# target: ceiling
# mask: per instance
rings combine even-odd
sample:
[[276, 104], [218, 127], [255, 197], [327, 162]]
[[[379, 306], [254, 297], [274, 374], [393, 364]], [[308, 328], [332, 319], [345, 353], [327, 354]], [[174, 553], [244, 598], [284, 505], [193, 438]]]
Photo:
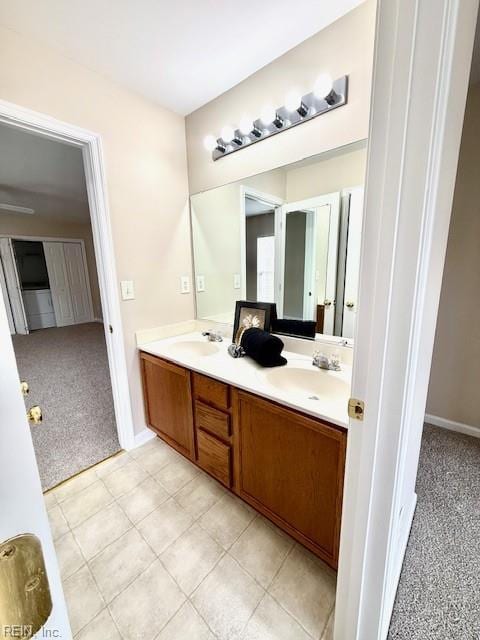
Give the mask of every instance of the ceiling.
[[[0, 124], [0, 203], [36, 209], [34, 215], [58, 218], [72, 222], [86, 222], [90, 221], [82, 153], [78, 148], [21, 131]], [[0, 210], [0, 216], [12, 213]]]
[[187, 114], [208, 102], [359, 5], [364, 0], [305, 0], [298, 6], [287, 0], [168, 0], [41, 0], [2, 0], [0, 23], [6, 27], [52, 46], [77, 62], [180, 114]]

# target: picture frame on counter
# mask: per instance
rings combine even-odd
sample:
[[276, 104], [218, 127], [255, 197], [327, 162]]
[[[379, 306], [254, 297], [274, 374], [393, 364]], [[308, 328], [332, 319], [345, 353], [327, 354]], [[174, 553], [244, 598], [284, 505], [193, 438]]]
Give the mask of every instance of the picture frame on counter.
[[244, 330], [250, 328], [258, 328], [267, 331], [271, 330], [272, 321], [276, 316], [276, 304], [272, 303], [258, 302], [241, 300], [236, 302], [233, 334], [232, 341], [235, 343], [241, 339], [240, 330]]

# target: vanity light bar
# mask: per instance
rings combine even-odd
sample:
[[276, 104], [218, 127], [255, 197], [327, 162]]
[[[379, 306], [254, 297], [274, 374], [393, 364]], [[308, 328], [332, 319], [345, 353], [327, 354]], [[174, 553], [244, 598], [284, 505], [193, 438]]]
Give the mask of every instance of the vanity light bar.
[[227, 126], [222, 129], [222, 133], [218, 139], [211, 135], [205, 137], [204, 144], [207, 150], [211, 152], [214, 161], [305, 122], [346, 104], [348, 100], [348, 76], [346, 75], [332, 82], [328, 75], [323, 75], [318, 78], [313, 91], [303, 96], [298, 95], [298, 100], [292, 100], [292, 93], [287, 96], [287, 104], [276, 109], [267, 106], [262, 113], [261, 117], [249, 123], [243, 120], [237, 129]]

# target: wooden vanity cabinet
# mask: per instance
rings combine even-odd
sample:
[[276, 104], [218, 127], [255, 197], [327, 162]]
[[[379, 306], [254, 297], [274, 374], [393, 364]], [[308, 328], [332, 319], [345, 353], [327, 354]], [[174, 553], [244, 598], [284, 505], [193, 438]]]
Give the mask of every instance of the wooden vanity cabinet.
[[191, 375], [189, 370], [141, 351], [141, 366], [146, 414], [149, 426], [171, 446], [190, 459], [194, 459], [194, 449], [191, 382]]
[[238, 391], [236, 395], [235, 422], [236, 472], [238, 476], [236, 482], [237, 493], [246, 501], [313, 551], [333, 567], [337, 568], [347, 433], [269, 401], [265, 401], [253, 395]]
[[341, 429], [218, 381], [142, 352], [141, 357], [144, 392], [148, 423], [164, 440], [255, 508], [336, 569], [338, 557], [347, 433]]

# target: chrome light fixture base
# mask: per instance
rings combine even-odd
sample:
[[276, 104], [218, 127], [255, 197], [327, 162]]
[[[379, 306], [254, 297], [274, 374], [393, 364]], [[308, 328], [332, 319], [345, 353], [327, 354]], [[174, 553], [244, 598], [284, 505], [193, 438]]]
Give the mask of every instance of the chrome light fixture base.
[[[313, 92], [302, 96], [300, 108], [291, 112], [283, 106], [276, 109], [276, 120], [268, 126], [264, 125], [259, 118], [252, 123], [252, 130], [250, 134], [244, 135], [237, 129], [235, 133], [235, 139], [227, 145], [220, 137], [218, 141], [218, 146], [212, 151], [212, 157], [214, 161], [246, 148], [263, 140], [311, 120], [332, 110], [345, 105], [348, 101], [348, 76], [346, 75], [334, 81], [331, 93], [323, 99], [317, 98]], [[237, 140], [243, 141], [239, 146]]]

